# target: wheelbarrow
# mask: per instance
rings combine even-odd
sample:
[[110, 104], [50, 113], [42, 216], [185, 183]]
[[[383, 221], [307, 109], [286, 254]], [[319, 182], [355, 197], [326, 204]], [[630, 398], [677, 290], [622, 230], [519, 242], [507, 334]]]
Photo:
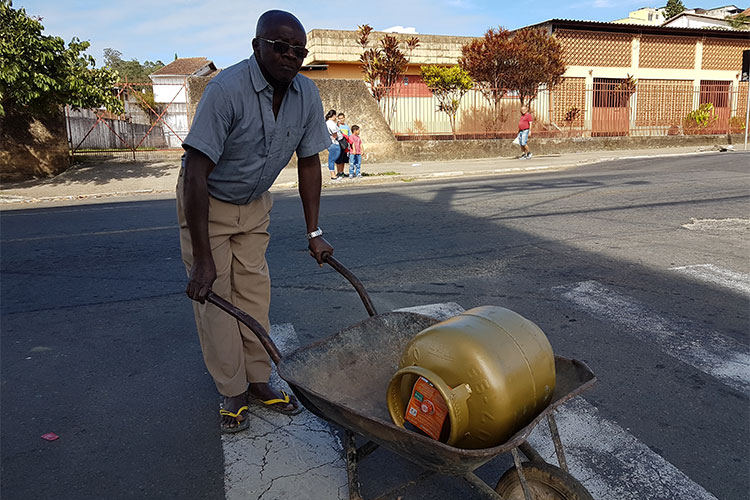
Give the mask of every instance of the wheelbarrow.
[[[530, 423], [501, 445], [483, 449], [464, 449], [453, 447], [393, 424], [387, 409], [386, 390], [405, 346], [418, 332], [438, 322], [435, 318], [408, 312], [393, 312], [377, 314], [370, 298], [360, 281], [333, 256], [325, 254], [324, 261], [345, 277], [356, 289], [370, 317], [327, 338], [297, 350], [284, 358], [264, 328], [252, 317], [212, 292], [208, 293], [207, 300], [233, 316], [253, 331], [277, 366], [279, 375], [286, 381], [302, 405], [317, 416], [343, 427], [350, 500], [361, 500], [358, 464], [377, 448], [381, 446], [427, 469], [427, 474], [436, 473], [459, 477], [468, 482], [480, 498], [498, 500], [527, 500], [538, 499], [593, 500], [590, 494], [568, 471], [564, 451], [553, 413], [557, 407], [588, 389], [596, 382], [595, 376], [584, 362], [555, 356], [556, 384], [550, 405]], [[559, 466], [548, 464], [526, 440], [532, 431], [544, 418], [548, 423]], [[515, 465], [504, 473], [494, 489], [472, 472], [499, 455], [509, 452]], [[368, 440], [357, 448], [356, 435]], [[528, 461], [520, 460], [522, 453]]]

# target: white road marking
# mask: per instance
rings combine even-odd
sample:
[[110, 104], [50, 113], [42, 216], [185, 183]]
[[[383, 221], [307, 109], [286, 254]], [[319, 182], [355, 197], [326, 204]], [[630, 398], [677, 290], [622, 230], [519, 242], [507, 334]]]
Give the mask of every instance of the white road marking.
[[681, 266], [669, 268], [671, 269], [706, 282], [712, 283], [723, 287], [739, 291], [750, 296], [750, 275], [743, 273], [733, 271], [710, 264], [697, 264], [695, 265]]
[[691, 222], [687, 224], [683, 224], [682, 227], [689, 230], [710, 231], [708, 230], [729, 231], [740, 231], [750, 229], [750, 219], [736, 218], [714, 219], [701, 219], [691, 218]]
[[441, 321], [457, 315], [464, 312], [464, 308], [455, 302], [449, 302], [447, 303], [440, 303], [403, 308], [394, 310], [398, 312], [411, 312], [421, 314], [432, 317]]
[[606, 287], [595, 281], [586, 281], [555, 288], [561, 290], [564, 297], [594, 316], [622, 326], [624, 331], [645, 342], [655, 344], [665, 353], [705, 373], [715, 377], [728, 386], [745, 393], [750, 393], [750, 348], [717, 333], [675, 318], [669, 318], [655, 313], [635, 300]]
[[[618, 425], [602, 417], [597, 409], [582, 398], [576, 398], [562, 405], [556, 415], [556, 419], [570, 473], [582, 482], [596, 500], [717, 500], [714, 496], [690, 479], [673, 465]], [[534, 430], [529, 439], [530, 444], [550, 463], [557, 465], [552, 439], [546, 421], [542, 421]]]

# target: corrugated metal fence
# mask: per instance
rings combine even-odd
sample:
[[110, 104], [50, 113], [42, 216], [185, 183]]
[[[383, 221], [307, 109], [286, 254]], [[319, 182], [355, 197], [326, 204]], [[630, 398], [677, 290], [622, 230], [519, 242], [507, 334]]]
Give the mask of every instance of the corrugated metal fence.
[[67, 107], [65, 111], [69, 145], [73, 155], [87, 155], [107, 153], [120, 154], [124, 153], [131, 154], [135, 158], [137, 153], [164, 150], [181, 150], [180, 146], [188, 131], [185, 84], [119, 83], [116, 91], [125, 108], [124, 115], [114, 115], [102, 109], [88, 110], [80, 110]]

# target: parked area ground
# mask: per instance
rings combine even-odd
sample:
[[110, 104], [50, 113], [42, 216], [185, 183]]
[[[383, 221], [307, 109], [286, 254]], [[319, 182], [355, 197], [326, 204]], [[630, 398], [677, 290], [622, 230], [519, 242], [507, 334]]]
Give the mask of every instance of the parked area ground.
[[[426, 305], [447, 311], [490, 304], [512, 308], [540, 325], [558, 355], [584, 360], [600, 379], [591, 391], [563, 406], [557, 417], [570, 468], [597, 500], [697, 500], [738, 499], [747, 497], [750, 435], [750, 259], [750, 152], [684, 154], [676, 150], [679, 156], [621, 159], [585, 164], [589, 159], [538, 158], [528, 161], [498, 160], [429, 165], [421, 171], [448, 175], [403, 182], [422, 166], [394, 165], [384, 167], [404, 175], [327, 185], [321, 200], [321, 225], [341, 261], [361, 277], [379, 311]], [[254, 408], [250, 430], [230, 437], [219, 434], [218, 396], [203, 364], [180, 257], [173, 193], [174, 163], [148, 166], [125, 164], [78, 168], [36, 186], [7, 186], [0, 216], [0, 279], [1, 472], [0, 495], [4, 498], [102, 499], [348, 499], [338, 429], [305, 412], [293, 418]], [[367, 316], [353, 289], [329, 267], [320, 269], [307, 254], [300, 200], [294, 190], [276, 186], [268, 260], [273, 283], [271, 309], [272, 333], [284, 350], [315, 342]], [[360, 470], [364, 498], [387, 500], [473, 499], [472, 491], [455, 478], [421, 478], [422, 470], [380, 448], [364, 461]], [[479, 469], [481, 478], [494, 482], [512, 463], [507, 455]], [[553, 464], [555, 457], [543, 428], [530, 439]], [[54, 184], [74, 199], [51, 198]], [[51, 431], [61, 437], [51, 443], [39, 437]], [[295, 182], [291, 170], [283, 182]], [[396, 485], [414, 479], [404, 490]]]

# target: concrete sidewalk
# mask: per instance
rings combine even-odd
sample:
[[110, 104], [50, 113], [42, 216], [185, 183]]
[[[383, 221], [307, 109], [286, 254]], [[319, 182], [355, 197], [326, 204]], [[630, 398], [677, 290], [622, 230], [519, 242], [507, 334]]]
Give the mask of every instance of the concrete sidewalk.
[[[163, 160], [146, 162], [115, 160], [79, 163], [54, 178], [4, 184], [0, 189], [0, 205], [4, 208], [18, 208], [30, 205], [77, 200], [93, 200], [104, 198], [129, 197], [146, 194], [163, 194], [167, 196], [174, 191], [180, 164], [179, 156]], [[608, 151], [596, 151], [567, 154], [535, 156], [528, 160], [506, 157], [465, 160], [438, 161], [419, 163], [390, 163], [362, 164], [363, 178], [330, 181], [327, 168], [322, 166], [324, 188], [337, 188], [345, 186], [433, 180], [450, 177], [485, 176], [554, 171], [592, 163], [622, 159], [656, 157], [714, 152], [718, 151], [717, 146]], [[285, 168], [274, 184], [273, 190], [296, 188], [297, 176], [296, 168]]]

